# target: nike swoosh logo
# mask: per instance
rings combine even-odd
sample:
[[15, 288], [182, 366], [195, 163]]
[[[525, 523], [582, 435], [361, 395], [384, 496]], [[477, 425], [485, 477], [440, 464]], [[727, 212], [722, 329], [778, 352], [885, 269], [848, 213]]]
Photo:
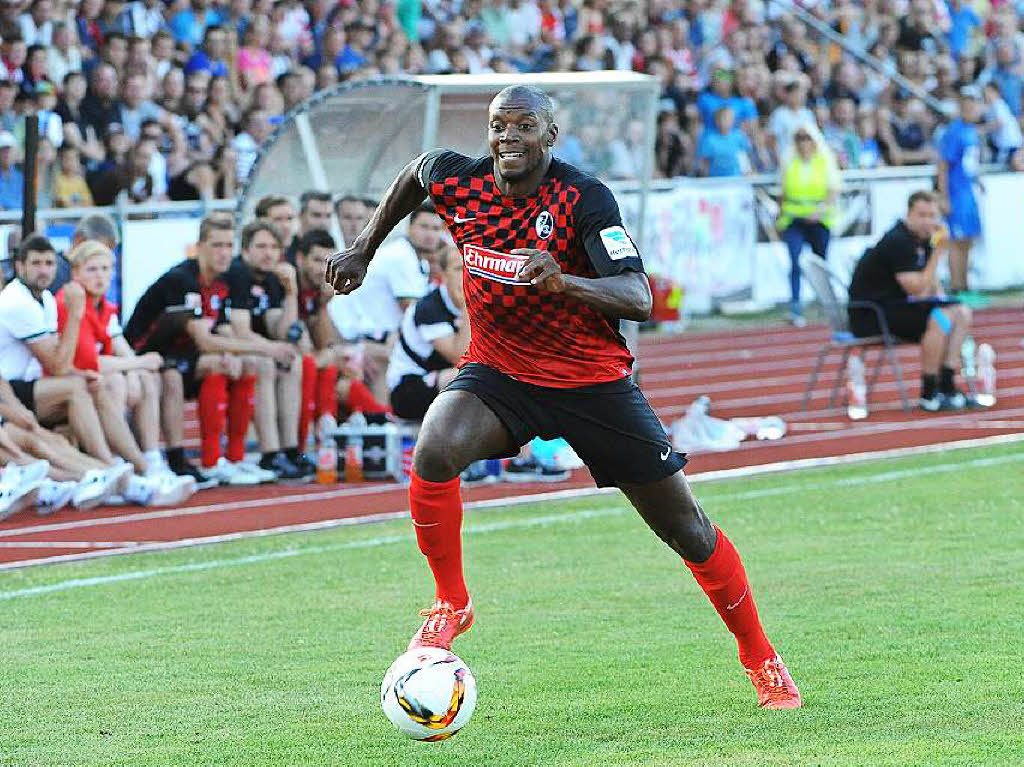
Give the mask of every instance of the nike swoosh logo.
[[740, 598], [733, 603], [726, 605], [726, 610], [731, 611], [738, 607], [741, 603], [746, 597], [748, 592], [748, 588], [745, 588], [744, 592], [741, 594]]
[[664, 453], [660, 455], [660, 459], [663, 461], [667, 460], [667, 459], [671, 453], [671, 446], [667, 448], [666, 449]]
[[457, 215], [453, 219], [455, 224], [460, 224], [476, 220], [476, 217], [461, 217]]

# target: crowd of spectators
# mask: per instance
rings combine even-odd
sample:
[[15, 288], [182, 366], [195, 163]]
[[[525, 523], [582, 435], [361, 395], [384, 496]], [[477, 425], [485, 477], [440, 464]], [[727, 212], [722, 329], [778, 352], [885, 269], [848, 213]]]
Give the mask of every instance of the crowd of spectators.
[[[662, 82], [655, 161], [657, 175], [729, 175], [777, 169], [796, 123], [813, 118], [844, 169], [913, 164], [934, 160], [937, 129], [955, 112], [957, 94], [965, 85], [985, 89], [984, 132], [992, 160], [1021, 167], [1021, 118], [1024, 107], [1024, 40], [1017, 5], [1007, 2], [948, 0], [805, 0], [799, 5], [883, 63], [881, 71], [865, 66], [787, 12], [784, 5], [756, 0], [364, 0], [233, 0], [221, 6], [205, 0], [1, 0], [0, 15], [0, 209], [20, 207], [20, 152], [26, 115], [38, 114], [42, 139], [37, 170], [41, 206], [107, 204], [123, 192], [134, 202], [232, 197], [249, 172], [259, 147], [287, 111], [315, 92], [342, 81], [396, 74], [630, 70], [652, 74]], [[609, 177], [637, 175], [643, 125], [578, 126], [588, 169]], [[945, 112], [937, 112], [889, 78], [897, 72], [930, 94]]]

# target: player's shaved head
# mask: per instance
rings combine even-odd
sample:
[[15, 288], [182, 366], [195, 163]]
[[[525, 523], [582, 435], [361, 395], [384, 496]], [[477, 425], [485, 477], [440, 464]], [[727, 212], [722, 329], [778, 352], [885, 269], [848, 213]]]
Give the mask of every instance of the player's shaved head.
[[534, 111], [548, 126], [554, 122], [554, 103], [548, 94], [538, 87], [525, 85], [515, 85], [506, 87], [496, 95], [491, 104], [491, 111], [506, 110], [523, 110]]

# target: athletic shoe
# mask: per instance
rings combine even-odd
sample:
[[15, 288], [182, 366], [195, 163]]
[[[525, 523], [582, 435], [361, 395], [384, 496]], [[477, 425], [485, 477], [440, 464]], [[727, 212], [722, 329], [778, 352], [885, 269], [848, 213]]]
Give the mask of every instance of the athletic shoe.
[[944, 396], [937, 392], [930, 397], [920, 397], [918, 403], [918, 408], [926, 412], [938, 412], [943, 409]]
[[459, 479], [462, 486], [472, 486], [496, 482], [499, 479], [490, 473], [487, 466], [487, 461], [483, 460], [472, 462], [461, 474]]
[[277, 479], [284, 480], [297, 480], [304, 479], [306, 476], [301, 469], [292, 462], [282, 450], [271, 454], [264, 455], [259, 462], [259, 468], [274, 473]]
[[61, 482], [45, 479], [41, 484], [36, 502], [36, 510], [38, 515], [43, 516], [51, 514], [63, 508], [71, 502], [78, 486], [77, 482]]
[[299, 455], [298, 460], [293, 462], [302, 473], [302, 478], [305, 479], [312, 480], [316, 474], [316, 462], [303, 454], [304, 455]]
[[202, 490], [218, 486], [219, 482], [208, 477], [191, 463], [183, 460], [180, 464], [168, 464], [168, 469], [178, 476], [191, 476], [196, 482], [196, 490]]
[[968, 397], [963, 393], [955, 389], [952, 393], [946, 393], [942, 395], [944, 400], [943, 406], [942, 410], [962, 410], [972, 406], [973, 399]]
[[129, 502], [145, 506], [172, 506], [182, 503], [195, 493], [195, 480], [190, 477], [179, 477], [175, 475], [171, 478], [165, 476], [151, 477], [145, 477], [134, 475], [129, 482], [123, 497]]
[[508, 462], [503, 471], [503, 478], [507, 481], [515, 483], [538, 482], [560, 482], [569, 479], [572, 473], [567, 470], [559, 469], [542, 465], [534, 458], [517, 457]]
[[794, 709], [802, 706], [802, 699], [799, 691], [781, 658], [777, 655], [764, 661], [759, 667], [745, 670], [754, 686], [757, 693], [759, 707], [767, 709]]
[[213, 467], [203, 468], [204, 475], [207, 480], [214, 481], [221, 485], [240, 486], [250, 486], [260, 484], [262, 480], [254, 474], [243, 469], [240, 464], [234, 464], [221, 457]]
[[796, 328], [801, 328], [806, 327], [807, 321], [803, 315], [795, 312], [790, 312], [788, 316], [788, 321], [790, 325]]
[[122, 460], [106, 470], [106, 474], [112, 480], [112, 492], [120, 494], [124, 494], [129, 482], [134, 475], [134, 471], [133, 466]]
[[470, 629], [475, 619], [475, 611], [471, 600], [461, 610], [455, 610], [450, 603], [437, 599], [430, 608], [424, 609], [419, 613], [427, 619], [409, 642], [408, 650], [423, 647], [436, 647], [449, 650], [455, 638]]
[[121, 481], [120, 472], [89, 470], [77, 484], [71, 500], [72, 506], [79, 510], [89, 510], [106, 503], [108, 498], [114, 495]]
[[50, 468], [49, 462], [45, 460], [38, 460], [31, 463], [23, 465], [17, 467], [23, 481], [29, 482], [42, 481], [47, 478]]
[[264, 469], [254, 463], [246, 461], [241, 461], [234, 464], [238, 469], [251, 475], [257, 478], [260, 483], [272, 483], [277, 481], [277, 475], [272, 471]]
[[19, 466], [15, 464], [8, 464], [0, 473], [0, 520], [6, 519], [18, 513], [36, 502], [42, 482], [41, 480], [26, 481]]

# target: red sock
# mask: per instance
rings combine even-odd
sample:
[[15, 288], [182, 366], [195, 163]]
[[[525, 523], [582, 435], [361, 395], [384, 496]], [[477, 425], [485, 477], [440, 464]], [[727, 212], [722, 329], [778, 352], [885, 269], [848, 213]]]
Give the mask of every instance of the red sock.
[[694, 563], [683, 560], [694, 576], [737, 641], [741, 663], [747, 668], [754, 668], [776, 653], [764, 633], [741, 559], [732, 543], [716, 525], [717, 538], [716, 545], [711, 556], [704, 563]]
[[338, 401], [336, 388], [338, 375], [338, 368], [334, 365], [329, 365], [318, 371], [315, 414], [317, 418], [329, 413], [335, 419], [338, 415]]
[[227, 405], [227, 378], [221, 374], [210, 374], [203, 379], [198, 397], [202, 467], [209, 468], [216, 464], [221, 455], [221, 437], [224, 429]]
[[409, 493], [411, 514], [420, 550], [427, 558], [435, 580], [437, 598], [447, 600], [457, 609], [464, 607], [469, 599], [463, 575], [461, 544], [461, 525], [463, 513], [459, 476], [446, 482], [432, 482], [424, 480], [412, 471]]
[[301, 398], [300, 405], [300, 415], [298, 429], [298, 445], [300, 452], [305, 450], [311, 421], [312, 421], [316, 404], [315, 398], [317, 381], [317, 372], [314, 357], [306, 355], [302, 359]]
[[369, 412], [391, 412], [390, 407], [378, 402], [370, 391], [362, 381], [353, 379], [350, 382], [349, 392], [346, 404], [347, 409], [351, 412], [359, 411], [364, 413]]
[[229, 461], [236, 462], [244, 460], [245, 454], [245, 440], [254, 409], [254, 394], [256, 378], [251, 375], [244, 375], [231, 383], [228, 412], [228, 442], [227, 457]]

